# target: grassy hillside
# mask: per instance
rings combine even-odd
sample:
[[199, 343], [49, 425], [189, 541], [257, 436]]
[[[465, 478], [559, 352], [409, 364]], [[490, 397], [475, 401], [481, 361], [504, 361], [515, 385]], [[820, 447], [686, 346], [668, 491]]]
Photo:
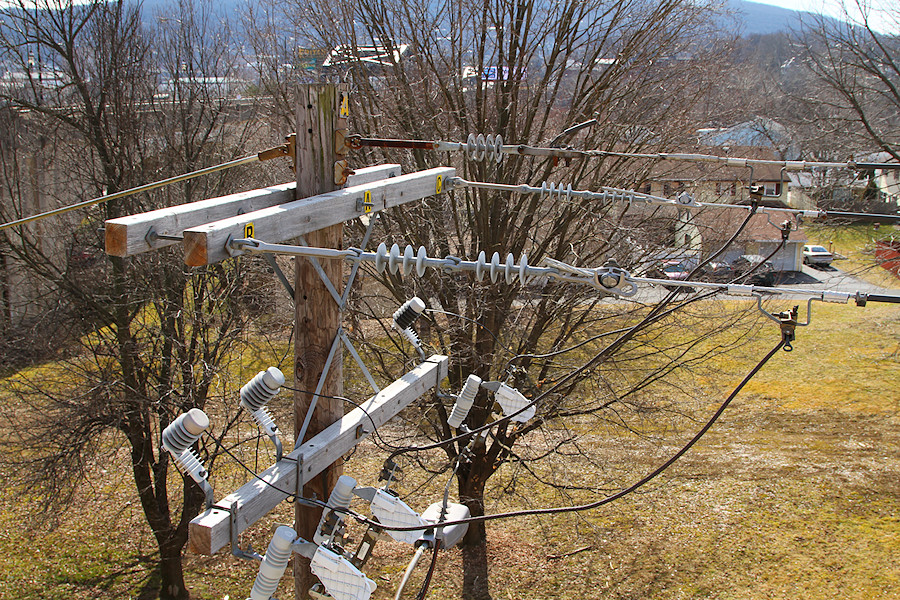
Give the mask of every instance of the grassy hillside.
[[[900, 486], [900, 306], [817, 305], [812, 326], [799, 330], [793, 353], [779, 353], [750, 385], [704, 440], [664, 475], [642, 491], [592, 513], [491, 523], [489, 528], [493, 593], [496, 599], [591, 598], [888, 598], [900, 596]], [[108, 455], [92, 468], [91, 484], [59, 519], [56, 531], [22, 526], [33, 500], [5, 487], [0, 499], [0, 598], [142, 598], [155, 582], [150, 566], [154, 547], [138, 506], [134, 505], [124, 451], [110, 446]], [[701, 403], [663, 442], [585, 430], [581, 441], [612, 467], [628, 463], [630, 482], [653, 469], [685, 442], [744, 373], [777, 338], [777, 328], [768, 326], [740, 353], [720, 360], [721, 376], [697, 377]], [[246, 598], [257, 566], [223, 553], [213, 558], [187, 554], [187, 576], [196, 599]], [[490, 512], [587, 500], [588, 496], [573, 491], [568, 499], [546, 490], [526, 473], [510, 465], [492, 481]], [[397, 543], [382, 543], [366, 571], [380, 585], [375, 598], [392, 598], [411, 551]], [[453, 598], [460, 589], [460, 559], [453, 549], [441, 558], [429, 598]], [[373, 484], [385, 452], [367, 443], [346, 467], [365, 484]], [[291, 522], [292, 505], [285, 504], [241, 540], [263, 550], [275, 524]], [[239, 469], [220, 464], [214, 482], [220, 495], [247, 478]], [[411, 493], [423, 478], [410, 468], [397, 490]], [[243, 458], [263, 464], [269, 460], [264, 443], [259, 456], [251, 442]], [[598, 476], [572, 460], [572, 479]], [[417, 493], [408, 501], [419, 510], [436, 498]], [[285, 578], [279, 597], [291, 598], [289, 578]], [[425, 568], [419, 569], [406, 593], [416, 588]], [[532, 451], [549, 441], [535, 439]], [[350, 528], [357, 541], [361, 531]]]

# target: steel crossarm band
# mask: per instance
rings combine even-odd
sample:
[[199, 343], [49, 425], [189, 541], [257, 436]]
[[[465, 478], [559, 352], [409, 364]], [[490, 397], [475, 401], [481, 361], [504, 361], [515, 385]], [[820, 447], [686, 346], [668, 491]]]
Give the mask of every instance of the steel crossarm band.
[[[107, 255], [124, 257], [162, 248], [178, 243], [185, 230], [208, 223], [295, 201], [296, 182], [282, 184], [160, 209], [143, 213], [107, 220], [105, 224], [105, 243]], [[387, 164], [360, 168], [348, 177], [348, 187], [362, 185], [383, 179], [399, 176], [401, 172], [399, 164]]]
[[[579, 199], [651, 204], [698, 210], [707, 208], [720, 209], [733, 209], [749, 211], [751, 207], [747, 205], [695, 202], [685, 203], [675, 200], [634, 191], [608, 187], [602, 188], [598, 191], [580, 190], [553, 184], [540, 187], [523, 184], [517, 185], [472, 181], [457, 177], [452, 182], [454, 186], [468, 187], [524, 194], [535, 194], [566, 199]], [[768, 207], [758, 207], [757, 212], [763, 213], [797, 215], [805, 217], [816, 218], [828, 215], [826, 211]]]
[[[416, 399], [436, 387], [447, 374], [448, 357], [440, 355], [434, 355], [356, 408], [260, 474], [254, 479], [219, 501], [211, 508], [193, 519], [190, 524], [190, 542], [193, 549], [201, 554], [210, 555], [229, 544], [233, 533], [237, 535], [268, 514], [272, 509], [372, 433], [374, 427], [380, 427]], [[231, 512], [234, 505], [234, 526], [238, 531], [232, 531]], [[297, 465], [302, 463], [302, 474], [298, 478]]]
[[188, 229], [184, 233], [185, 263], [191, 267], [215, 263], [241, 253], [228, 245], [231, 239], [259, 237], [276, 243], [388, 208], [447, 192], [444, 183], [455, 176], [455, 168], [440, 167], [333, 191]]

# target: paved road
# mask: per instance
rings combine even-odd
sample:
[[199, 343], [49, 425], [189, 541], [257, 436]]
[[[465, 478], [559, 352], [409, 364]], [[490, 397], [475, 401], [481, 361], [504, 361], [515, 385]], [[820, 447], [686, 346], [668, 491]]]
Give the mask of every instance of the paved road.
[[[874, 285], [853, 276], [834, 266], [815, 268], [804, 265], [801, 272], [795, 272], [788, 275], [779, 282], [777, 286], [814, 291], [826, 290], [853, 293], [860, 292], [870, 294], [886, 294], [900, 296], [900, 279], [896, 280], [896, 285], [891, 288], [885, 288]], [[649, 285], [641, 285], [637, 294], [631, 300], [648, 304], [652, 304], [661, 300], [668, 292], [661, 287]], [[781, 298], [790, 298], [796, 295], [782, 295]], [[616, 299], [610, 299], [609, 302], [616, 302]]]
[[814, 267], [803, 265], [801, 273], [797, 273], [791, 280], [780, 283], [782, 286], [815, 290], [830, 290], [848, 292], [883, 293], [900, 295], [900, 279], [895, 280], [895, 285], [891, 288], [885, 288], [877, 286], [857, 278], [843, 271], [840, 267], [840, 261], [828, 267]]

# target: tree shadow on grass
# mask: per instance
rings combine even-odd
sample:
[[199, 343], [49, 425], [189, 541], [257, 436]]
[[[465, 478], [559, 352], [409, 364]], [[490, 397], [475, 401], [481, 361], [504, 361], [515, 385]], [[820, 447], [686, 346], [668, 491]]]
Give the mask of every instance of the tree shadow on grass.
[[101, 573], [89, 574], [81, 574], [76, 577], [68, 577], [60, 581], [84, 590], [89, 590], [96, 595], [116, 594], [114, 588], [119, 585], [123, 585], [128, 588], [137, 590], [137, 600], [149, 600], [158, 598], [160, 582], [158, 554], [154, 553], [136, 555], [126, 562], [109, 562]]

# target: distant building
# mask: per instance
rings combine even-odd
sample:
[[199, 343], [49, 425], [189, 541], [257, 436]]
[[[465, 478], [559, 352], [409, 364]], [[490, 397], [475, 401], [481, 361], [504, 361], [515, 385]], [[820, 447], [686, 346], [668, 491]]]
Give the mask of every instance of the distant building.
[[[683, 193], [689, 193], [697, 202], [712, 203], [745, 204], [750, 203], [749, 188], [751, 184], [762, 186], [764, 191], [763, 205], [780, 206], [806, 210], [815, 208], [815, 202], [805, 189], [810, 182], [803, 174], [784, 172], [777, 166], [732, 167], [714, 163], [670, 162], [663, 161], [656, 166], [640, 191], [672, 199]], [[751, 147], [728, 148], [727, 154], [722, 148], [700, 148], [695, 151], [705, 154], [772, 160], [781, 159], [769, 150]]]

